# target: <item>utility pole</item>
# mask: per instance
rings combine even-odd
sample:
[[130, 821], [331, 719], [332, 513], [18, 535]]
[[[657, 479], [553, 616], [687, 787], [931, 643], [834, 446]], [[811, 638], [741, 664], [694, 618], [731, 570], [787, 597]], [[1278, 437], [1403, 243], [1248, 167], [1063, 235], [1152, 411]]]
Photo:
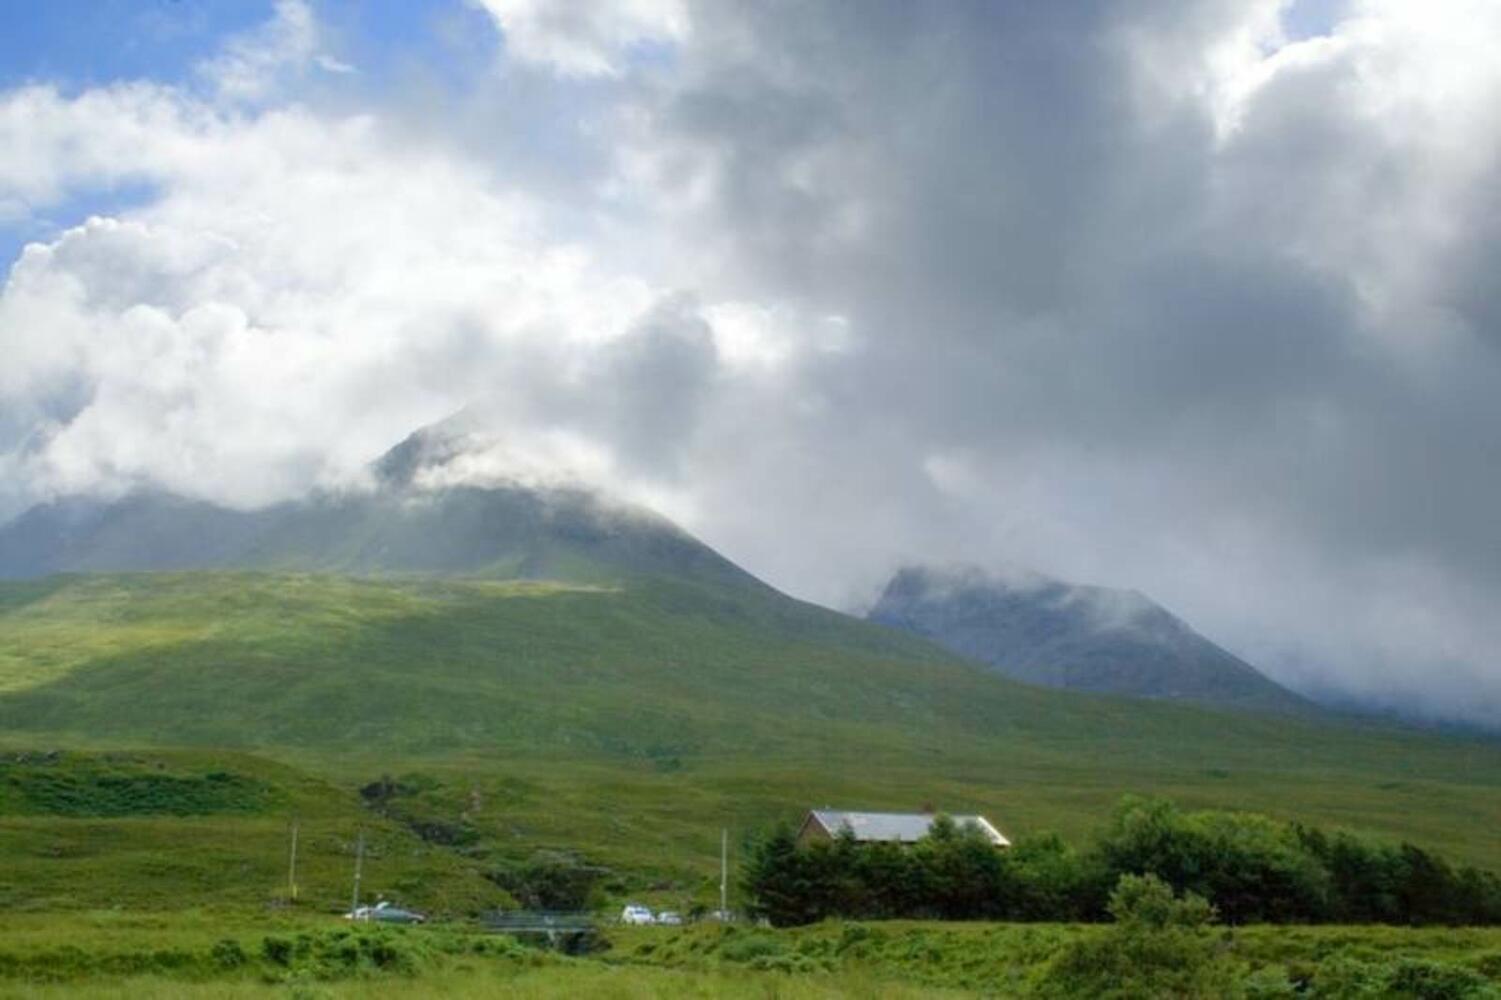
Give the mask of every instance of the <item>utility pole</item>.
[[727, 875], [728, 871], [727, 860], [727, 828], [722, 828], [721, 835], [721, 871], [720, 894], [720, 921], [728, 921], [727, 898]]
[[289, 897], [292, 903], [296, 903], [298, 892], [296, 877], [296, 869], [298, 838], [299, 827], [298, 822], [294, 819], [291, 827], [289, 861]]
[[353, 892], [351, 911], [352, 918], [359, 905], [361, 879], [364, 844], [363, 830], [359, 830], [357, 841], [356, 863], [354, 873]]

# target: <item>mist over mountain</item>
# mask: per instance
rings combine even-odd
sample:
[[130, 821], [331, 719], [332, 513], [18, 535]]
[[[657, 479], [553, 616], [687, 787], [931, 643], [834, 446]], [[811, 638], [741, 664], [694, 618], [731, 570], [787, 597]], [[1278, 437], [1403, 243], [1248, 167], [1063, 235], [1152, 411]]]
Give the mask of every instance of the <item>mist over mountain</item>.
[[1314, 710], [1312, 704], [1276, 684], [1247, 663], [1208, 640], [1171, 613], [1136, 591], [1075, 585], [1034, 573], [989, 574], [972, 567], [945, 569], [910, 567], [898, 570], [867, 615], [869, 620], [927, 637], [957, 653], [986, 664], [1012, 678], [1057, 688], [1191, 702], [1252, 711], [1301, 712]]
[[[33, 507], [0, 529], [0, 579], [36, 578], [54, 574], [198, 570], [247, 570], [372, 576], [409, 574], [594, 583], [654, 578], [721, 592], [735, 591], [794, 603], [662, 515], [594, 488], [517, 462], [514, 451], [470, 411], [413, 432], [370, 464], [363, 484], [244, 511], [159, 490], [114, 497], [66, 496]], [[973, 569], [911, 568], [896, 573], [867, 618], [915, 634], [1015, 679], [1050, 687], [1270, 712], [1309, 712], [1313, 704], [1287, 691], [1138, 592], [1074, 585], [1034, 573], [987, 574]]]
[[639, 576], [669, 576], [695, 582], [765, 588], [761, 583], [662, 516], [578, 485], [508, 482], [438, 483], [449, 463], [471, 454], [465, 435], [449, 424], [417, 431], [373, 463], [370, 488], [318, 493], [305, 499], [244, 511], [157, 491], [135, 493], [114, 500], [71, 496], [36, 506], [0, 528], [0, 578], [29, 578], [64, 572], [118, 572], [209, 569], [311, 571], [357, 575], [411, 573], [590, 582]]

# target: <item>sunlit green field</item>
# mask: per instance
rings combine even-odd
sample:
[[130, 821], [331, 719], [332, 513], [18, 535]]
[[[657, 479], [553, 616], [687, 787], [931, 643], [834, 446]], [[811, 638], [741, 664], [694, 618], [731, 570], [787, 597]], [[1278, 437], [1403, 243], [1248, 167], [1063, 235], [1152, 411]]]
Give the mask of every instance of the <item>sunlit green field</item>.
[[[745, 837], [815, 805], [985, 813], [1012, 837], [1053, 830], [1078, 840], [1100, 825], [1124, 793], [1164, 794], [1184, 806], [1241, 809], [1414, 842], [1461, 862], [1501, 869], [1501, 746], [1362, 725], [1221, 714], [1197, 708], [1060, 693], [1016, 684], [971, 667], [922, 642], [768, 594], [641, 581], [613, 586], [412, 578], [382, 580], [255, 574], [186, 573], [64, 578], [0, 585], [0, 905], [17, 908], [263, 904], [286, 897], [289, 827], [301, 824], [299, 904], [324, 911], [347, 905], [356, 835], [367, 835], [367, 889], [440, 913], [463, 915], [509, 902], [487, 875], [497, 863], [543, 849], [568, 851], [611, 870], [606, 894], [682, 909], [715, 903], [720, 829], [730, 830], [733, 859]], [[358, 791], [386, 775], [400, 792], [377, 806]], [[219, 772], [224, 778], [202, 802], [183, 790]], [[76, 780], [79, 787], [36, 797], [36, 789]]]

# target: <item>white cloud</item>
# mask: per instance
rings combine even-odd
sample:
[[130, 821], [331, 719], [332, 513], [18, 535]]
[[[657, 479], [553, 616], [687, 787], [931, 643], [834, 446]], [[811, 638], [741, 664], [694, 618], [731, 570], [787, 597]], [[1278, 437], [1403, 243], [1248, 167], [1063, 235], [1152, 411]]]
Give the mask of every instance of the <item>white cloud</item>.
[[[1490, 524], [1501, 486], [1487, 429], [1501, 419], [1501, 316], [1490, 280], [1501, 235], [1501, 73], [1491, 51], [1501, 7], [1465, 0], [1416, 7], [1396, 0], [1348, 4], [1317, 38], [1290, 38], [1283, 1], [1198, 0], [1164, 5], [815, 6], [794, 20], [762, 7], [699, 7], [678, 75], [634, 104], [627, 119], [629, 183], [655, 193], [658, 215], [693, 253], [681, 265], [700, 284], [763, 311], [726, 314], [725, 345], [740, 359], [773, 356], [775, 341], [755, 334], [755, 315], [843, 313], [861, 346], [830, 365], [803, 354], [787, 407], [760, 422], [761, 440], [734, 437], [733, 461], [699, 460], [717, 539], [765, 575], [829, 599], [898, 558], [1013, 560], [1089, 580], [1142, 588], [1274, 668], [1478, 718], [1501, 698], [1493, 664], [1501, 638], [1469, 593], [1501, 598]], [[766, 522], [797, 525], [816, 545], [768, 544]]]
[[624, 70], [634, 50], [647, 45], [680, 43], [689, 32], [688, 12], [682, 0], [474, 0], [491, 15], [504, 34], [508, 53], [523, 61], [548, 66], [562, 75], [576, 77], [616, 76]]
[[318, 54], [318, 32], [316, 19], [306, 0], [276, 0], [273, 18], [262, 26], [228, 41], [219, 53], [202, 64], [200, 70], [212, 83], [222, 97], [234, 100], [258, 100], [269, 96], [286, 71], [296, 72], [310, 63]]
[[358, 69], [354, 65], [340, 60], [328, 54], [319, 54], [313, 61], [322, 69], [330, 73], [344, 75], [357, 73]]
[[281, 95], [315, 68], [334, 75], [348, 75], [357, 72], [355, 67], [327, 51], [317, 18], [307, 0], [276, 0], [271, 19], [258, 27], [228, 39], [214, 56], [202, 62], [197, 68], [223, 102], [264, 103]]
[[542, 209], [523, 194], [494, 188], [483, 171], [438, 151], [402, 147], [369, 118], [328, 119], [294, 107], [249, 118], [226, 117], [173, 91], [127, 87], [65, 99], [43, 87], [14, 92], [0, 101], [0, 121], [42, 122], [48, 143], [0, 165], [0, 174], [35, 202], [62, 196], [31, 178], [59, 178], [69, 187], [103, 183], [127, 173], [160, 187], [160, 197], [120, 218], [92, 218], [46, 245], [32, 245], [15, 265], [0, 299], [0, 400], [7, 410], [28, 412], [48, 428], [44, 447], [32, 443], [27, 476], [32, 492], [125, 487], [140, 481], [242, 503], [260, 502], [303, 489], [321, 477], [346, 475], [409, 430], [489, 394], [516, 395], [511, 417], [525, 421], [532, 378], [514, 367], [524, 354], [542, 352], [559, 384], [597, 348], [626, 336], [663, 294], [633, 277], [604, 269], [585, 248], [549, 239]]

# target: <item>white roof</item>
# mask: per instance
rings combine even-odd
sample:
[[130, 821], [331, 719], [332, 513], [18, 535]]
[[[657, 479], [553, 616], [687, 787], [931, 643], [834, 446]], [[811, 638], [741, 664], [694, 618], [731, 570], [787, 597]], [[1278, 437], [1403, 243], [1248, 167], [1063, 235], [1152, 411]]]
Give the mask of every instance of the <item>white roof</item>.
[[[936, 816], [931, 814], [863, 812], [823, 809], [811, 811], [805, 823], [816, 822], [829, 836], [838, 836], [842, 830], [849, 829], [857, 841], [889, 841], [912, 843], [921, 839], [929, 833]], [[974, 826], [994, 845], [1004, 847], [1011, 844], [985, 817], [977, 815], [952, 815], [951, 819], [959, 827]]]

